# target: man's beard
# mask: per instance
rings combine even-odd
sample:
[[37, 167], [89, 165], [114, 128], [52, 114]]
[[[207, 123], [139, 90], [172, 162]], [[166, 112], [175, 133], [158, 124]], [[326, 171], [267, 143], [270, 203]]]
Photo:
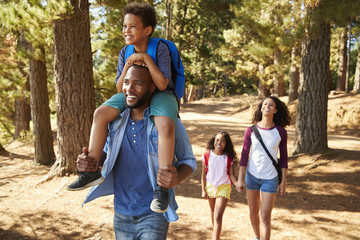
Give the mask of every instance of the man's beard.
[[149, 98], [150, 100], [151, 92], [149, 91], [145, 92], [140, 99], [139, 97], [136, 103], [132, 105], [128, 105], [127, 101], [126, 100], [125, 98], [125, 103], [126, 107], [131, 108], [129, 109], [134, 109], [138, 108], [142, 106], [146, 103]]

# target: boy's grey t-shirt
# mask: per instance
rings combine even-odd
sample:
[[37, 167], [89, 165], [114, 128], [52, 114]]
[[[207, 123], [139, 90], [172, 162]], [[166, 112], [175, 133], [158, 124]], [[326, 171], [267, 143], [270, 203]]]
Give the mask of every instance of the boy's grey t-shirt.
[[[171, 77], [171, 58], [169, 50], [166, 44], [160, 41], [158, 46], [157, 55], [157, 65], [159, 69], [168, 80], [169, 78], [169, 83], [167, 87], [167, 89], [172, 89], [174, 88], [174, 84]], [[123, 70], [124, 65], [124, 61], [126, 46], [120, 51], [119, 58], [117, 68], [117, 74], [115, 80], [115, 85]]]

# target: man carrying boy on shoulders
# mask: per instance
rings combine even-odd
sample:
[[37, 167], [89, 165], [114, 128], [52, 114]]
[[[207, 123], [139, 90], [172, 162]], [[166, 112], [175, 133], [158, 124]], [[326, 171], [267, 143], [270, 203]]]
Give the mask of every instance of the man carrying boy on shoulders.
[[[102, 174], [105, 179], [103, 183], [92, 188], [84, 202], [88, 202], [102, 196], [114, 194], [114, 227], [116, 239], [166, 239], [169, 223], [178, 219], [176, 212], [178, 207], [175, 200], [174, 187], [186, 179], [196, 168], [196, 161], [184, 125], [177, 119], [175, 134], [175, 151], [173, 159], [173, 165], [165, 169], [159, 169], [158, 158], [158, 132], [155, 125], [149, 118], [149, 112], [150, 100], [155, 88], [148, 69], [142, 66], [133, 65], [128, 70], [124, 79], [123, 88], [127, 108], [111, 125], [109, 130], [110, 136], [106, 160], [103, 167]], [[156, 184], [169, 190], [169, 207], [165, 213], [158, 213], [151, 211], [150, 206]], [[97, 161], [93, 161], [88, 155], [85, 148], [83, 154], [79, 156], [77, 162], [79, 171], [96, 171], [98, 167]]]

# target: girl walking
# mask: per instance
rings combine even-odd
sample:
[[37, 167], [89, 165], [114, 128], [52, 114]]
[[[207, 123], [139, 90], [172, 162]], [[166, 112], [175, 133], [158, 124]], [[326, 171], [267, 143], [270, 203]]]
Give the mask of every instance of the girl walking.
[[228, 133], [220, 131], [211, 138], [208, 143], [206, 148], [207, 150], [202, 157], [203, 164], [202, 171], [202, 197], [208, 199], [211, 215], [211, 219], [213, 228], [213, 232], [212, 236], [213, 240], [219, 240], [221, 233], [223, 216], [227, 203], [230, 198], [230, 195], [232, 183], [237, 181], [234, 169], [234, 164], [236, 161], [236, 153], [231, 139]]
[[[253, 131], [252, 127], [248, 128], [245, 133], [242, 153], [240, 162], [239, 177], [236, 187], [239, 192], [246, 188], [247, 199], [250, 212], [250, 218], [253, 230], [255, 234], [254, 240], [266, 240], [270, 239], [271, 227], [271, 213], [275, 202], [276, 192], [281, 196], [285, 195], [286, 188], [286, 177], [288, 164], [287, 147], [287, 134], [285, 127], [290, 124], [290, 116], [286, 105], [276, 97], [271, 96], [266, 98], [258, 105], [253, 117], [253, 122], [257, 128], [263, 142], [274, 160], [279, 163], [281, 169], [282, 181], [278, 187], [278, 173], [271, 159]], [[280, 150], [280, 159], [277, 160], [278, 150]]]

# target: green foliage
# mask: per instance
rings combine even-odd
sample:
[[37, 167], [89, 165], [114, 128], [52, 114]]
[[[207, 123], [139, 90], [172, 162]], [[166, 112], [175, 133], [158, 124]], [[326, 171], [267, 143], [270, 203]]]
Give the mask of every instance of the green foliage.
[[189, 1], [173, 1], [174, 6], [172, 23], [174, 27], [172, 38], [174, 42], [178, 44], [187, 74], [187, 84], [199, 85], [203, 85], [207, 88], [213, 89], [217, 86], [221, 86], [223, 84], [213, 84], [212, 81], [221, 81], [220, 77], [224, 75], [223, 67], [226, 65], [227, 60], [223, 60], [220, 55], [220, 50], [225, 42], [222, 32], [232, 26], [230, 24], [235, 15], [231, 11], [230, 7], [235, 1], [224, 0], [220, 1]]
[[[285, 73], [284, 77], [287, 85], [289, 80], [290, 50], [295, 46], [299, 49], [300, 43], [305, 31], [306, 21], [302, 7], [302, 3], [310, 7], [325, 6], [315, 13], [318, 19], [325, 19], [333, 24], [330, 68], [336, 84], [338, 63], [338, 42], [337, 29], [346, 25], [352, 20], [353, 49], [351, 55], [350, 90], [352, 85], [358, 47], [355, 43], [360, 34], [359, 10], [360, 2], [349, 0], [340, 1], [328, 0], [291, 1], [285, 0], [175, 0], [150, 0], [146, 2], [154, 5], [158, 15], [158, 24], [153, 36], [166, 37], [167, 3], [171, 3], [171, 40], [178, 46], [185, 67], [186, 85], [199, 85], [203, 91], [203, 96], [223, 96], [226, 88], [227, 94], [253, 93], [257, 88], [259, 81], [270, 86], [275, 72]], [[0, 101], [8, 103], [0, 105], [0, 128], [2, 133], [11, 136], [13, 132], [14, 103], [17, 98], [29, 95], [26, 84], [30, 57], [37, 57], [37, 48], [45, 47], [50, 105], [54, 113], [55, 107], [53, 48], [53, 21], [58, 18], [65, 18], [73, 10], [70, 1], [45, 0], [22, 0], [8, 1], [2, 0], [0, 4], [0, 81]], [[122, 34], [123, 17], [122, 11], [128, 0], [91, 0], [91, 31], [96, 101], [98, 106], [117, 91], [114, 82], [119, 52], [125, 45]], [[35, 51], [30, 52], [18, 41], [22, 32]], [[278, 50], [281, 54], [279, 67], [274, 66], [274, 54]]]
[[[175, 42], [179, 48], [185, 68], [186, 84], [200, 85], [204, 85], [208, 88], [213, 88], [217, 85], [221, 87], [222, 83], [212, 85], [212, 81], [221, 81], [215, 78], [224, 75], [221, 67], [225, 65], [227, 61], [222, 59], [219, 54], [219, 49], [225, 42], [222, 34], [223, 30], [230, 27], [231, 20], [234, 16], [230, 9], [230, 5], [236, 2], [231, 0], [211, 1], [202, 1], [188, 0], [186, 1], [174, 0], [172, 2], [172, 33], [171, 40]], [[119, 52], [124, 45], [122, 34], [122, 20], [123, 22], [122, 8], [128, 1], [117, 1], [116, 3], [112, 1], [99, 1], [92, 5], [96, 10], [96, 14], [93, 14], [93, 22], [95, 26], [92, 31], [93, 49], [96, 52], [94, 56], [94, 62], [95, 66], [94, 73], [96, 84], [96, 88], [102, 90], [102, 92], [97, 91], [98, 101], [103, 99], [115, 92], [114, 80], [116, 73], [116, 66]], [[154, 1], [154, 6], [157, 12], [158, 18], [158, 26], [152, 36], [165, 37], [166, 16], [166, 1]]]
[[359, 43], [357, 43], [355, 48], [351, 50], [350, 61], [349, 81], [349, 83], [348, 89], [350, 90], [353, 89], [354, 85], [355, 75], [357, 59], [359, 48]]
[[95, 88], [96, 104], [98, 106], [115, 93], [116, 93], [115, 80], [117, 69], [118, 56], [120, 51], [125, 45], [122, 34], [123, 17], [122, 10], [128, 1], [102, 1], [92, 2], [90, 9], [92, 16], [91, 34], [92, 44], [92, 49], [95, 54], [93, 55]]
[[[0, 35], [0, 57], [1, 61], [0, 70], [0, 82], [1, 86], [0, 97], [1, 102], [7, 102], [6, 106], [0, 106], [1, 115], [0, 122], [0, 129], [5, 132], [10, 136], [14, 131], [14, 126], [13, 124], [15, 100], [29, 95], [26, 85], [27, 81], [29, 66], [29, 58], [39, 58], [39, 49], [44, 47], [46, 54], [46, 61], [48, 73], [48, 84], [50, 105], [53, 110], [55, 109], [54, 77], [53, 68], [53, 20], [64, 15], [69, 11], [71, 4], [67, 1], [58, 1], [52, 0], [48, 1], [34, 0], [29, 1], [21, 0], [16, 1], [0, 1], [0, 18], [2, 19]], [[11, 38], [11, 43], [8, 42]]]
[[15, 43], [15, 38], [5, 32], [0, 33], [0, 99], [2, 103], [7, 103], [0, 105], [0, 129], [2, 133], [1, 137], [3, 141], [2, 144], [6, 143], [13, 135], [14, 131], [14, 127], [13, 118], [15, 114], [14, 105], [15, 107], [15, 99], [25, 96], [28, 96], [28, 92], [24, 91], [21, 86], [24, 86], [25, 79], [21, 73], [23, 62], [19, 61], [16, 54]]
[[[232, 60], [236, 62], [236, 71], [234, 75], [242, 76], [246, 79], [254, 79], [252, 85], [256, 88], [258, 81], [262, 81], [266, 85], [271, 85], [274, 74], [277, 72], [285, 73], [289, 68], [291, 48], [300, 41], [298, 37], [298, 32], [294, 23], [299, 17], [299, 11], [294, 3], [282, 0], [265, 1], [255, 0], [245, 0], [240, 3], [233, 6], [233, 10], [236, 16], [232, 22], [232, 29], [224, 32], [224, 36], [228, 46], [233, 46], [227, 51], [223, 51], [226, 58], [231, 54]], [[274, 54], [279, 51], [281, 54], [280, 62], [277, 68], [274, 64]]]
[[32, 129], [28, 131], [22, 131], [21, 130], [20, 135], [17, 139], [19, 141], [26, 143], [33, 143], [35, 138], [33, 133]]
[[[154, 1], [154, 5], [158, 15], [158, 26], [153, 36], [165, 37], [167, 16], [166, 7], [166, 2], [170, 2], [172, 6], [171, 21], [171, 40], [175, 42], [180, 49], [183, 62], [185, 67], [186, 85], [204, 85], [205, 95], [218, 93], [220, 89], [224, 89], [224, 79], [227, 75], [228, 83], [228, 93], [233, 94], [256, 89], [259, 81], [263, 81], [265, 85], [271, 85], [275, 72], [289, 73], [290, 63], [290, 51], [293, 46], [299, 46], [305, 29], [301, 11], [301, 2], [282, 0], [250, 0], [238, 1], [224, 0], [220, 1], [171, 0], [167, 1]], [[119, 50], [124, 46], [121, 30], [122, 18], [122, 8], [127, 2], [98, 1], [101, 10], [98, 19], [106, 19], [95, 27], [93, 33], [93, 47], [96, 52], [94, 56], [96, 85], [98, 89], [103, 89], [100, 100], [105, 98], [106, 92], [110, 95], [116, 91], [113, 83], [116, 72], [116, 67]], [[275, 67], [273, 58], [274, 52], [278, 50], [282, 53], [279, 66]], [[231, 62], [231, 68], [225, 71], [227, 62]], [[284, 78], [287, 85], [290, 80], [287, 74]], [[307, 1], [313, 6], [320, 4], [313, 1]], [[264, 71], [259, 71], [260, 64]]]

